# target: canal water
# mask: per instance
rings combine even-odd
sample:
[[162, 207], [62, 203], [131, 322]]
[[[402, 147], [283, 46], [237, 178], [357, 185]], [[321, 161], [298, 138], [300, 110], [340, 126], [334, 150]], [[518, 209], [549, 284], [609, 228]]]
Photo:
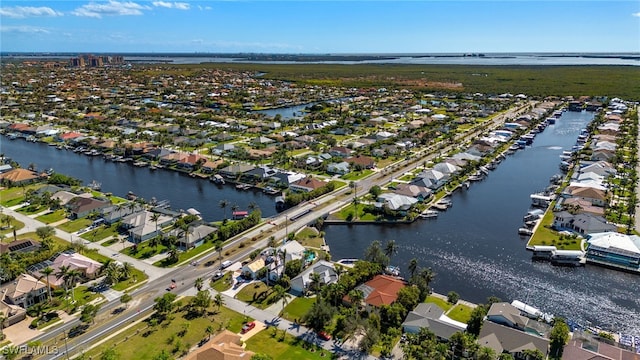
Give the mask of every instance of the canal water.
[[225, 216], [225, 210], [219, 207], [220, 200], [228, 200], [230, 205], [226, 207], [226, 217], [231, 218], [231, 206], [236, 205], [242, 210], [246, 210], [252, 202], [258, 205], [265, 218], [276, 214], [274, 198], [257, 190], [236, 190], [233, 185], [218, 186], [206, 179], [192, 178], [183, 173], [161, 169], [155, 170], [135, 167], [130, 163], [118, 163], [104, 160], [101, 156], [91, 157], [68, 150], [60, 150], [42, 143], [27, 142], [23, 139], [10, 140], [6, 137], [0, 137], [0, 151], [26, 168], [30, 163], [36, 164], [38, 171], [52, 168], [56, 171], [82, 180], [85, 185], [95, 180], [102, 184], [102, 192], [109, 192], [123, 197], [130, 191], [147, 201], [154, 197], [158, 200], [169, 200], [171, 208], [175, 210], [194, 208], [200, 212], [206, 221], [222, 220]]
[[548, 186], [550, 177], [560, 172], [558, 167], [562, 151], [571, 149], [580, 131], [593, 117], [593, 113], [566, 112], [559, 121], [537, 136], [532, 146], [507, 157], [484, 181], [473, 183], [468, 190], [458, 190], [452, 197], [453, 206], [434, 220], [420, 220], [408, 225], [383, 226], [371, 225], [334, 225], [325, 227], [326, 237], [333, 259], [363, 257], [365, 250], [373, 240], [395, 240], [400, 249], [391, 259], [392, 265], [398, 265], [406, 275], [409, 259], [417, 258], [421, 267], [431, 267], [436, 274], [433, 286], [435, 291], [441, 293], [456, 291], [464, 299], [478, 303], [485, 302], [488, 296], [497, 296], [506, 301], [521, 300], [546, 312], [571, 318], [580, 322], [640, 335], [640, 276], [588, 265], [582, 268], [558, 268], [546, 263], [531, 262], [531, 253], [525, 250], [526, 240], [518, 235], [517, 230], [523, 226], [523, 217], [530, 208], [530, 194]]

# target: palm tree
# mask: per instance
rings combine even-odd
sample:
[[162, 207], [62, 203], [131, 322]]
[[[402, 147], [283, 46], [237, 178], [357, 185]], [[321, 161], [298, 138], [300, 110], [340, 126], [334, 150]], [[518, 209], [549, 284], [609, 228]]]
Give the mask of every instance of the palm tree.
[[151, 238], [148, 243], [150, 247], [151, 247], [154, 249], [154, 253], [157, 249], [158, 245], [160, 245], [160, 236], [158, 235]]
[[5, 321], [7, 317], [3, 314], [5, 313], [0, 312], [0, 340], [4, 340], [3, 327], [4, 329], [4, 321]]
[[409, 263], [408, 268], [410, 274], [410, 278], [414, 277], [415, 274], [418, 268], [418, 262], [416, 258], [412, 258]]
[[219, 310], [221, 306], [225, 305], [224, 304], [224, 300], [222, 297], [219, 293], [217, 293], [214, 298], [213, 301], [217, 308], [217, 310]]
[[396, 249], [398, 248], [396, 244], [395, 240], [388, 240], [386, 244], [384, 253], [385, 253], [386, 256], [390, 258], [395, 254], [397, 254], [398, 250]]
[[339, 281], [342, 274], [344, 274], [346, 271], [344, 267], [339, 265], [338, 265], [336, 266], [335, 267], [335, 271], [337, 276], [337, 280]]
[[239, 210], [239, 206], [237, 204], [233, 204], [231, 207], [232, 214]]
[[131, 263], [127, 262], [124, 262], [120, 268], [121, 272], [121, 276], [125, 279], [128, 279], [131, 275], [133, 271], [133, 267]]
[[55, 271], [50, 267], [48, 266], [41, 270], [43, 277], [44, 278], [45, 278], [47, 283], [48, 297], [49, 301], [51, 301], [51, 288], [50, 284], [49, 277]]
[[210, 338], [212, 334], [214, 331], [214, 329], [212, 325], [208, 325], [205, 330], [205, 334], [206, 333], [208, 337], [207, 340], [210, 340]]
[[273, 302], [282, 301], [282, 309], [281, 314], [284, 310], [284, 309], [288, 303], [289, 294], [287, 292], [285, 288], [278, 284], [273, 287], [274, 296], [273, 298]]
[[158, 234], [158, 223], [160, 216], [160, 214], [158, 213], [153, 213], [150, 218], [155, 224], [155, 231], [156, 237]]
[[321, 278], [319, 273], [313, 272], [312, 274], [311, 272], [309, 279], [310, 279], [309, 288], [313, 293], [317, 293], [319, 290], [321, 283]]
[[74, 292], [77, 281], [80, 277], [82, 274], [79, 270], [75, 269], [72, 269], [67, 272], [66, 278], [65, 280], [69, 282], [71, 284], [72, 298], [72, 302], [75, 303], [75, 296]]
[[222, 254], [223, 246], [221, 241], [217, 241], [215, 245], [215, 251], [217, 251], [219, 256], [218, 257], [219, 260], [222, 267]]
[[[57, 280], [62, 279], [64, 280], [67, 276], [70, 270], [70, 267], [64, 265], [59, 267], [57, 272], [55, 274]], [[62, 283], [64, 288], [65, 296], [66, 296], [68, 292], [67, 288], [67, 284], [65, 280]]]
[[224, 218], [222, 219], [226, 220], [226, 208], [229, 206], [230, 202], [228, 200], [224, 199], [219, 201], [219, 207], [223, 209], [224, 211]]
[[194, 285], [195, 287], [198, 291], [202, 291], [202, 290], [204, 283], [204, 279], [200, 277], [199, 277], [195, 279]]
[[253, 201], [251, 201], [248, 205], [248, 209], [251, 213], [254, 209], [255, 210], [259, 207], [257, 203]]

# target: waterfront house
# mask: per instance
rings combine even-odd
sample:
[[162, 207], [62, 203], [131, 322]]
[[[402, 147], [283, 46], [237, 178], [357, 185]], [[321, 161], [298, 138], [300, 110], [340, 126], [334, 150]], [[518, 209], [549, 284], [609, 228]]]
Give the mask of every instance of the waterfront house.
[[604, 208], [602, 207], [592, 205], [589, 201], [577, 198], [569, 198], [565, 199], [560, 197], [558, 205], [570, 212], [578, 214], [581, 213], [586, 213], [595, 215], [600, 216], [604, 216]]
[[593, 233], [608, 232], [616, 232], [618, 227], [614, 224], [608, 223], [604, 217], [590, 214], [583, 213], [585, 214], [578, 214], [573, 217], [572, 226], [573, 230], [577, 232], [582, 235]]
[[98, 213], [102, 210], [112, 205], [110, 201], [106, 200], [100, 200], [93, 198], [89, 198], [77, 196], [68, 202], [66, 206], [70, 213], [70, 217], [73, 219], [78, 219], [83, 218], [88, 216], [92, 213]]
[[122, 203], [118, 205], [113, 205], [109, 207], [105, 208], [101, 210], [101, 216], [107, 224], [112, 224], [120, 220], [124, 217], [131, 214], [142, 211], [145, 207], [141, 204], [133, 202], [127, 203]]
[[129, 235], [129, 241], [136, 243], [140, 243], [156, 236], [162, 234], [162, 228], [169, 225], [174, 221], [173, 217], [165, 215], [160, 215], [156, 225], [156, 222], [152, 220], [154, 213], [145, 210], [134, 212], [122, 217], [121, 226], [127, 230]]
[[80, 138], [84, 136], [83, 134], [76, 132], [65, 132], [67, 133], [58, 134], [55, 139], [59, 142], [65, 142]]
[[246, 171], [246, 175], [254, 178], [259, 181], [262, 181], [276, 175], [278, 171], [267, 166], [259, 166], [247, 172]]
[[243, 266], [241, 272], [244, 278], [251, 279], [255, 279], [257, 278], [257, 274], [260, 270], [266, 266], [265, 259], [264, 261], [263, 257], [259, 256], [253, 261]]
[[487, 320], [485, 320], [482, 327], [476, 342], [482, 347], [489, 347], [497, 354], [508, 353], [512, 355], [515, 360], [524, 360], [528, 357], [522, 353], [526, 350], [538, 350], [546, 357], [548, 353], [549, 343], [548, 339], [525, 332]]
[[289, 188], [293, 191], [298, 192], [310, 192], [314, 190], [318, 189], [328, 184], [326, 182], [309, 176], [299, 180], [291, 184], [290, 184]]
[[277, 249], [277, 254], [286, 254], [285, 261], [288, 262], [293, 260], [300, 259], [300, 260], [304, 259], [304, 254], [306, 250], [300, 243], [295, 240], [290, 240], [292, 241], [287, 241]]
[[442, 162], [437, 164], [433, 167], [433, 170], [441, 172], [442, 174], [451, 175], [456, 173], [460, 171], [462, 169], [461, 168], [453, 164], [446, 162]]
[[306, 177], [306, 175], [302, 173], [298, 173], [290, 171], [278, 171], [278, 173], [271, 177], [269, 181], [278, 186], [289, 187], [293, 183], [297, 181]]
[[591, 156], [591, 160], [598, 161], [605, 161], [609, 162], [610, 161], [615, 157], [615, 152], [614, 150], [604, 149], [597, 149], [599, 150], [594, 150]]
[[436, 190], [445, 184], [449, 180], [450, 176], [437, 170], [431, 169], [422, 172], [416, 176], [419, 178], [423, 178], [430, 181], [433, 184], [429, 187], [433, 190]]
[[255, 354], [254, 352], [246, 350], [241, 335], [232, 332], [228, 330], [223, 330], [184, 358], [184, 360], [250, 360]]
[[419, 201], [416, 198], [409, 196], [402, 195], [394, 193], [383, 193], [378, 196], [377, 201], [374, 205], [379, 208], [385, 207], [390, 210], [395, 211], [407, 211], [414, 205]]
[[584, 186], [579, 186], [582, 184], [575, 184], [567, 187], [563, 193], [564, 197], [576, 198], [588, 201], [595, 206], [605, 206], [607, 202], [607, 198], [605, 190]]
[[186, 170], [191, 171], [195, 169], [199, 165], [206, 163], [208, 159], [204, 156], [197, 154], [187, 154], [186, 156], [182, 157], [177, 161], [176, 166], [177, 168]]
[[[379, 307], [383, 305], [390, 305], [396, 301], [399, 291], [406, 286], [404, 280], [394, 277], [386, 275], [376, 275], [373, 279], [356, 287], [356, 289], [362, 291], [364, 298], [364, 303], [369, 307]], [[349, 296], [345, 296], [345, 301], [350, 302]]]
[[451, 336], [457, 332], [464, 332], [466, 329], [466, 324], [453, 320], [446, 316], [440, 307], [433, 303], [419, 303], [416, 308], [408, 313], [402, 325], [403, 331], [405, 333], [418, 334], [422, 328], [427, 329], [435, 334], [440, 341], [448, 341]]
[[47, 285], [32, 276], [28, 274], [21, 274], [13, 281], [0, 288], [0, 299], [9, 304], [19, 306], [25, 309], [46, 299], [47, 295]]
[[588, 263], [591, 263], [618, 268], [631, 271], [640, 272], [640, 237], [636, 235], [627, 235], [614, 232], [605, 232], [603, 233], [593, 233], [588, 235], [586, 256]]
[[590, 172], [595, 173], [601, 176], [606, 177], [610, 175], [615, 175], [617, 172], [615, 168], [609, 163], [605, 161], [599, 161], [592, 163], [580, 168], [578, 172]]
[[170, 153], [165, 155], [159, 158], [159, 163], [164, 166], [171, 166], [175, 165], [180, 161], [186, 157], [187, 155], [186, 153], [178, 152], [172, 152]]
[[335, 174], [342, 175], [349, 173], [350, 169], [350, 164], [345, 161], [338, 163], [331, 163], [327, 165], [327, 173], [331, 174]]
[[430, 198], [432, 195], [432, 190], [427, 187], [411, 184], [399, 183], [392, 192], [399, 195], [409, 196], [415, 198], [419, 201], [423, 201]]
[[0, 174], [5, 173], [13, 169], [13, 167], [9, 164], [1, 164], [0, 167]]
[[67, 191], [62, 190], [57, 192], [52, 195], [52, 199], [60, 201], [60, 205], [64, 206], [68, 204], [71, 200], [77, 197], [93, 198], [92, 197], [94, 196], [90, 193], [85, 193], [77, 194]]
[[169, 150], [164, 148], [147, 148], [142, 156], [150, 160], [158, 160], [171, 154], [173, 152]]
[[220, 169], [219, 174], [228, 178], [236, 178], [245, 174], [255, 169], [255, 166], [249, 164], [239, 163], [232, 165], [228, 166], [222, 169]]
[[521, 311], [509, 303], [502, 302], [492, 304], [486, 315], [486, 319], [489, 321], [523, 331], [524, 331], [529, 320], [526, 316], [521, 315]]
[[324, 260], [320, 260], [307, 268], [290, 281], [291, 292], [298, 296], [303, 295], [308, 289], [312, 281], [312, 274], [318, 274], [320, 281], [319, 286], [325, 286], [336, 282], [338, 277], [333, 263]]
[[12, 186], [17, 186], [29, 184], [37, 181], [40, 177], [37, 172], [26, 169], [16, 168], [0, 174], [0, 183], [4, 183], [8, 184]]

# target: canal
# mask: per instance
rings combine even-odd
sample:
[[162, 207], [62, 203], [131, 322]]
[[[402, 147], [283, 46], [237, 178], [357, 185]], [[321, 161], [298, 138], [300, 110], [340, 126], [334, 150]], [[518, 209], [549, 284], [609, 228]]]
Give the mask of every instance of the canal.
[[637, 293], [640, 288], [640, 276], [588, 265], [582, 268], [558, 268], [546, 263], [531, 262], [531, 254], [525, 250], [526, 240], [518, 235], [517, 230], [523, 226], [523, 217], [530, 208], [530, 194], [548, 187], [550, 177], [559, 172], [560, 154], [573, 146], [579, 132], [593, 117], [593, 113], [566, 112], [559, 121], [537, 136], [532, 146], [507, 157], [484, 181], [472, 183], [470, 189], [457, 191], [452, 197], [453, 206], [434, 220], [420, 220], [408, 225], [385, 226], [367, 225], [334, 225], [325, 227], [326, 237], [333, 259], [361, 257], [372, 240], [395, 240], [400, 249], [391, 259], [392, 265], [398, 265], [406, 275], [409, 259], [417, 258], [421, 267], [431, 267], [436, 274], [433, 289], [442, 294], [455, 290], [464, 299], [478, 303], [485, 302], [488, 296], [497, 296], [506, 301], [521, 300], [546, 312], [569, 317], [585, 324], [591, 323], [609, 329], [615, 329], [640, 335], [640, 300]]
[[[256, 203], [265, 218], [276, 214], [274, 198], [258, 190], [236, 190], [233, 185], [218, 186], [206, 179], [193, 178], [183, 173], [162, 169], [154, 170], [136, 167], [129, 163], [119, 163], [104, 160], [101, 156], [91, 157], [68, 150], [60, 150], [42, 143], [31, 143], [23, 139], [9, 140], [5, 136], [1, 137], [1, 152], [26, 168], [32, 162], [41, 170], [52, 168], [56, 171], [82, 180], [85, 185], [95, 180], [102, 184], [102, 192], [109, 192], [123, 197], [130, 191], [147, 201], [154, 197], [158, 200], [169, 200], [171, 208], [175, 210], [194, 208], [200, 212], [206, 221], [216, 221], [231, 217], [231, 206], [236, 205], [242, 210], [247, 210], [250, 203]], [[227, 200], [230, 204], [224, 209], [219, 206], [221, 200]]]

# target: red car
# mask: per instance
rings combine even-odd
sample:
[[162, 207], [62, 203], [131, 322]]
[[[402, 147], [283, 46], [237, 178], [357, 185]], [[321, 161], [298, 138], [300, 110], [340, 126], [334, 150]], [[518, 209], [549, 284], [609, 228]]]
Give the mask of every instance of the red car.
[[256, 324], [254, 323], [256, 322], [251, 322], [244, 324], [244, 325], [241, 330], [241, 333], [244, 334], [248, 332], [254, 328]]
[[320, 331], [316, 334], [318, 334], [318, 337], [326, 341], [331, 340], [331, 335], [324, 331]]

